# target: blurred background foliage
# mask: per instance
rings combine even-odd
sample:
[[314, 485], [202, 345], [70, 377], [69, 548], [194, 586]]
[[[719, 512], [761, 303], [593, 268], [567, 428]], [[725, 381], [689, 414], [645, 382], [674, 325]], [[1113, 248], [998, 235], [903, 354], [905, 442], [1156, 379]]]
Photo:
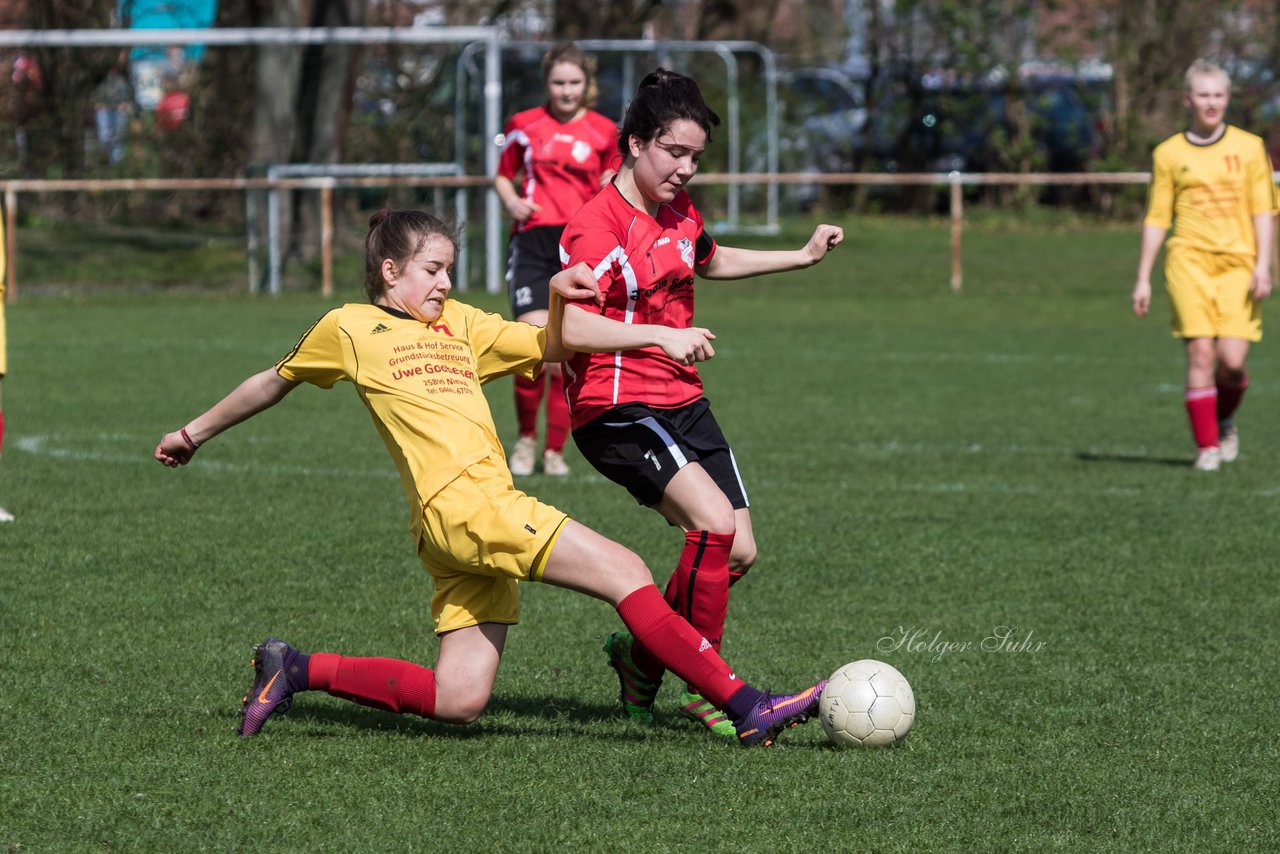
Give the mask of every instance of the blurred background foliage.
[[[768, 47], [779, 59], [780, 169], [801, 172], [999, 171], [1006, 172], [1144, 170], [1153, 144], [1182, 127], [1181, 72], [1201, 55], [1222, 63], [1234, 76], [1232, 122], [1263, 135], [1275, 154], [1280, 153], [1280, 87], [1273, 72], [1280, 54], [1276, 4], [1233, 0], [1206, 4], [1192, 0], [703, 0], [401, 0], [98, 0], [0, 0], [0, 27], [41, 29], [129, 27], [162, 7], [177, 20], [207, 12], [214, 27], [281, 27], [493, 25], [504, 33], [503, 116], [541, 100], [537, 61], [544, 41], [564, 38], [753, 41]], [[158, 59], [116, 49], [30, 48], [0, 56], [5, 82], [0, 110], [12, 132], [0, 135], [0, 175], [33, 178], [244, 176], [272, 163], [343, 163], [462, 162], [472, 174], [483, 172], [480, 89], [477, 55], [457, 46], [352, 46], [174, 48]], [[226, 192], [173, 196], [52, 195], [24, 204], [24, 216], [120, 211], [154, 220], [233, 220], [243, 216], [244, 200]], [[784, 200], [793, 207], [929, 209], [939, 205], [936, 191], [803, 186], [788, 187]], [[743, 170], [763, 170], [766, 138], [761, 62], [740, 53]], [[728, 96], [726, 75], [712, 53], [632, 57], [640, 74], [664, 60], [698, 76], [718, 108]], [[1084, 189], [1033, 192], [1038, 201], [1069, 202], [1096, 212], [1128, 215], [1140, 202], [1142, 191]], [[622, 55], [601, 53], [601, 110], [616, 117], [626, 102]], [[111, 67], [123, 67], [129, 87], [123, 107], [111, 104]], [[115, 109], [125, 116], [116, 140], [103, 136], [104, 113]], [[1020, 193], [1001, 188], [981, 191], [979, 200], [1011, 201]], [[705, 168], [725, 169], [725, 146], [715, 146]]]

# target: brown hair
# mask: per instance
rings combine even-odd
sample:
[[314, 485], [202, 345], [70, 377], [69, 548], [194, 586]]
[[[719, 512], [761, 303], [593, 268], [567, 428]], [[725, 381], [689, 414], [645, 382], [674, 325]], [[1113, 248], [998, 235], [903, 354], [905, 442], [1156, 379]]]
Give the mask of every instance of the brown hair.
[[594, 107], [598, 93], [596, 77], [596, 63], [593, 57], [585, 52], [572, 41], [554, 44], [542, 57], [541, 66], [543, 82], [547, 82], [554, 66], [561, 63], [574, 65], [581, 69], [586, 79], [586, 89], [583, 102], [585, 107], [589, 109]]
[[451, 241], [456, 255], [458, 244], [457, 234], [446, 223], [434, 215], [418, 210], [403, 210], [381, 209], [370, 218], [366, 246], [364, 288], [370, 301], [375, 303], [386, 292], [386, 284], [382, 276], [381, 268], [383, 259], [391, 259], [399, 268], [409, 261], [426, 243], [431, 237], [439, 236]]
[[634, 135], [647, 144], [669, 129], [674, 122], [682, 119], [694, 122], [706, 132], [708, 142], [711, 138], [711, 127], [720, 125], [720, 118], [706, 103], [696, 82], [690, 77], [659, 67], [640, 82], [636, 95], [628, 107], [620, 128], [618, 148], [624, 160], [629, 156], [629, 138]]

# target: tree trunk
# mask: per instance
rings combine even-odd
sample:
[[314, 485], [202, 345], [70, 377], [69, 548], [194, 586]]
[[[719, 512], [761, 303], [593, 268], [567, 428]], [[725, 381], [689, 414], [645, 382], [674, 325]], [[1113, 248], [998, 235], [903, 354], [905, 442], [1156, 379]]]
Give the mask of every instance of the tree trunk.
[[[297, 130], [296, 111], [302, 64], [302, 48], [294, 45], [263, 45], [258, 47], [253, 103], [253, 122], [249, 145], [250, 164], [259, 167], [289, 162]], [[301, 0], [278, 0], [267, 5], [259, 25], [266, 27], [298, 27], [301, 22]], [[294, 249], [290, 194], [282, 193], [279, 207], [278, 236], [282, 262]], [[265, 225], [265, 217], [259, 217]]]
[[[354, 80], [353, 68], [362, 51], [355, 45], [330, 44], [309, 46], [304, 50], [298, 106], [298, 136], [294, 148], [294, 160], [313, 164], [340, 163]], [[311, 259], [317, 256], [320, 246], [318, 237], [322, 215], [321, 194], [317, 192], [302, 192], [295, 196], [298, 239], [296, 247], [300, 258]], [[368, 4], [363, 0], [315, 0], [311, 13], [310, 27], [364, 26]]]
[[598, 0], [559, 0], [555, 4], [553, 27], [556, 38], [563, 39], [612, 38], [638, 38], [643, 35], [644, 27], [654, 10], [661, 4], [661, 0], [613, 0], [603, 3]]

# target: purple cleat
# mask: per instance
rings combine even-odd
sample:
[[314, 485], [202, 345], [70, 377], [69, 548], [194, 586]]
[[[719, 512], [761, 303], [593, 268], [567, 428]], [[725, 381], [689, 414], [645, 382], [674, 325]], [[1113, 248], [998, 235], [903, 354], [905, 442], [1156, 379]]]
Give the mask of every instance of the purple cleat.
[[773, 745], [777, 735], [784, 730], [805, 722], [817, 713], [819, 699], [827, 680], [823, 680], [814, 686], [800, 693], [789, 695], [773, 695], [764, 693], [749, 713], [736, 727], [739, 743], [744, 747], [765, 747]]
[[255, 669], [255, 678], [249, 693], [243, 697], [242, 721], [237, 728], [237, 733], [242, 736], [253, 736], [257, 734], [270, 716], [277, 713], [284, 714], [290, 709], [295, 688], [290, 684], [287, 672], [300, 652], [278, 638], [269, 638], [255, 647], [251, 663]]

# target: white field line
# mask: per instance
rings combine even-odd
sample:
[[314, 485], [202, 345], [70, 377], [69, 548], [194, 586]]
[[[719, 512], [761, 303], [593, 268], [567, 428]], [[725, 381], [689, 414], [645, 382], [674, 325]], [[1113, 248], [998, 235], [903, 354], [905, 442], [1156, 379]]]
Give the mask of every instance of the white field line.
[[[22, 436], [14, 438], [12, 448], [22, 452], [54, 459], [107, 464], [140, 465], [158, 465], [151, 454], [154, 446], [136, 436], [103, 434], [84, 438], [99, 444], [126, 444], [137, 450], [126, 452], [115, 450], [105, 451], [67, 447], [66, 438], [50, 435]], [[251, 471], [279, 475], [292, 475], [324, 477], [372, 477], [382, 479], [398, 479], [398, 475], [391, 466], [366, 469], [332, 468], [221, 461], [202, 459], [198, 455], [190, 465], [194, 469], [213, 472], [237, 474]]]
[[[1019, 454], [1071, 457], [1080, 453], [1096, 454], [1103, 457], [1145, 457], [1153, 453], [1145, 448], [1104, 450], [1093, 447], [1084, 450], [1050, 446], [999, 445], [974, 443], [953, 445], [890, 442], [864, 443], [835, 443], [830, 447], [866, 456], [915, 455], [950, 455], [957, 454], [1003, 456]], [[98, 434], [82, 440], [102, 444], [126, 444], [139, 450], [127, 452], [80, 449], [65, 446], [66, 439], [53, 435], [20, 436], [13, 439], [10, 447], [14, 450], [46, 458], [105, 464], [156, 465], [146, 441], [135, 435]], [[200, 470], [231, 474], [252, 472], [291, 476], [396, 479], [398, 475], [392, 468], [351, 469], [217, 461], [197, 458], [191, 465]], [[1058, 487], [1023, 484], [947, 482], [926, 483], [918, 482], [876, 486], [877, 491], [915, 492], [932, 494], [1059, 495], [1064, 491]], [[1140, 496], [1149, 490], [1139, 486], [1111, 487], [1097, 489], [1072, 489], [1070, 494], [1115, 497]], [[607, 483], [606, 479], [582, 462], [572, 478], [583, 483]], [[1233, 494], [1268, 498], [1280, 496], [1280, 486], [1240, 491]], [[773, 485], [770, 479], [752, 481], [763, 486]], [[1164, 493], [1168, 484], [1155, 487]]]

